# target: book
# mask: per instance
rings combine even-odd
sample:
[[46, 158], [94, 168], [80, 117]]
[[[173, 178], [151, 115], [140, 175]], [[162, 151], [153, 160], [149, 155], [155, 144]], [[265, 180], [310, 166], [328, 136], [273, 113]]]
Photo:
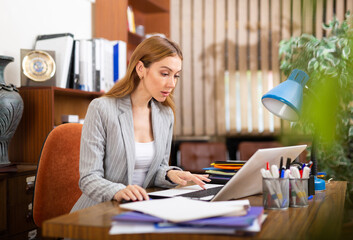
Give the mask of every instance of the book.
[[56, 87], [66, 88], [68, 87], [70, 75], [70, 68], [71, 64], [73, 47], [74, 41], [74, 35], [70, 33], [60, 33], [62, 34], [41, 35], [37, 36], [35, 44], [35, 50], [48, 50], [55, 51], [56, 73]]
[[114, 68], [113, 66], [114, 76], [114, 82], [116, 82], [120, 79], [125, 76], [126, 72], [127, 64], [127, 47], [126, 42], [118, 40], [119, 41], [113, 41], [113, 60]]
[[92, 86], [93, 88], [93, 72], [92, 67], [93, 69], [92, 58], [92, 40], [88, 39], [82, 39], [79, 44], [80, 48], [79, 53], [79, 70], [80, 68], [79, 88], [80, 90], [89, 91], [93, 91]]
[[75, 40], [74, 43], [74, 62], [73, 71], [72, 76], [73, 74], [72, 81], [72, 88], [76, 89], [80, 89], [79, 82], [80, 84], [80, 42], [79, 40]]
[[93, 62], [92, 66], [93, 82], [93, 91], [95, 91], [99, 92], [101, 89], [100, 85], [101, 81], [101, 59], [102, 55], [101, 54], [102, 50], [101, 49], [101, 43], [100, 39], [93, 39], [92, 44], [92, 54]]
[[135, 21], [134, 14], [133, 10], [131, 6], [128, 6], [127, 9], [127, 14], [128, 26], [128, 30], [133, 33], [136, 33]]

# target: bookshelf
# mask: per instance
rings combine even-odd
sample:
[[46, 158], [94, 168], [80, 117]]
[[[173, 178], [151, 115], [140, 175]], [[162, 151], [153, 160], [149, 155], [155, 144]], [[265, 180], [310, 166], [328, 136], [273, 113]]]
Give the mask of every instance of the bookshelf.
[[102, 95], [100, 92], [88, 92], [79, 90], [54, 87], [20, 87], [19, 91], [24, 103], [24, 111], [21, 120], [13, 137], [10, 142], [9, 151], [9, 158], [12, 163], [21, 163], [36, 164], [39, 158], [42, 146], [48, 134], [53, 128], [61, 123], [61, 115], [68, 114], [79, 115], [80, 119], [84, 118], [89, 104], [93, 99]]
[[129, 59], [133, 51], [136, 47], [144, 38], [134, 33], [129, 32], [128, 28], [127, 11], [127, 7], [130, 6], [134, 12], [135, 22], [135, 26], [143, 25], [145, 30], [145, 34], [154, 33], [162, 33], [169, 37], [170, 37], [169, 0], [118, 0], [120, 1], [112, 0], [96, 0], [94, 11], [94, 37], [101, 37], [110, 40], [121, 40], [127, 42], [127, 59]]
[[[22, 118], [18, 127], [10, 143], [9, 150], [9, 158], [12, 163], [33, 164], [37, 164], [42, 146], [48, 134], [53, 128], [61, 123], [61, 115], [66, 114], [70, 114], [79, 115], [79, 119], [84, 118], [89, 104], [93, 99], [102, 95], [100, 92], [87, 92], [79, 90], [58, 88], [59, 87], [20, 87], [19, 92], [24, 102], [24, 110]], [[92, 17], [93, 37], [98, 38], [104, 38], [110, 40], [121, 40], [127, 42], [127, 58], [128, 60], [136, 47], [143, 39], [143, 37], [128, 31], [127, 12], [128, 5], [132, 8], [134, 15], [136, 26], [143, 25], [145, 34], [154, 33], [162, 33], [170, 37], [169, 0], [96, 0], [93, 6]]]

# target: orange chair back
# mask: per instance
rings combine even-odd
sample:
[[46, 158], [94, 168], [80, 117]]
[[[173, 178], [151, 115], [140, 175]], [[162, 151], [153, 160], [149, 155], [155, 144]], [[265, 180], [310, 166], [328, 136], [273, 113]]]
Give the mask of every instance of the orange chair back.
[[34, 193], [33, 206], [33, 216], [35, 224], [40, 228], [45, 220], [59, 216], [70, 212], [71, 209], [81, 195], [81, 191], [78, 186], [79, 178], [79, 165], [80, 143], [82, 127], [82, 124], [74, 123], [68, 123], [57, 126], [50, 132], [43, 146], [40, 158], [38, 164]]
[[183, 169], [195, 173], [204, 173], [203, 168], [210, 167], [211, 162], [220, 161], [226, 161], [227, 155], [227, 148], [225, 144], [221, 142], [182, 142], [179, 147], [180, 151], [180, 164]]

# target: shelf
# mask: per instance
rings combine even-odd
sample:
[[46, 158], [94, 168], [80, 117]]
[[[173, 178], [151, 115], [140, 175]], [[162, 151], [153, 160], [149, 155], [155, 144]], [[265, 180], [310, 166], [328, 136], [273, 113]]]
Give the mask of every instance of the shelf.
[[141, 42], [143, 41], [144, 37], [141, 36], [137, 34], [130, 32], [128, 32], [128, 43], [136, 46]]
[[129, 5], [131, 5], [134, 11], [135, 10], [136, 10], [147, 13], [165, 13], [169, 12], [169, 1], [164, 0], [143, 0], [145, 1], [137, 0], [129, 0]]
[[18, 127], [10, 143], [9, 150], [9, 156], [10, 162], [33, 163], [37, 163], [41, 150], [43, 144], [50, 131], [56, 126], [61, 124], [61, 116], [65, 114], [68, 115], [78, 115], [80, 119], [85, 117], [88, 106], [93, 99], [102, 96], [103, 93], [97, 92], [90, 92], [73, 89], [67, 89], [56, 87], [20, 87], [19, 91], [24, 103], [24, 109], [22, 117]]
[[105, 38], [109, 40], [121, 40], [126, 42], [132, 48], [128, 50], [128, 56], [143, 39], [144, 38], [138, 35], [134, 36], [133, 33], [129, 33], [127, 21], [127, 10], [128, 6], [131, 6], [134, 13], [135, 22], [135, 26], [143, 25], [146, 34], [151, 33], [162, 33], [169, 37], [170, 29], [170, 18], [169, 14], [170, 4], [170, 0], [96, 0], [94, 8], [95, 17], [94, 20], [94, 37], [99, 38]]

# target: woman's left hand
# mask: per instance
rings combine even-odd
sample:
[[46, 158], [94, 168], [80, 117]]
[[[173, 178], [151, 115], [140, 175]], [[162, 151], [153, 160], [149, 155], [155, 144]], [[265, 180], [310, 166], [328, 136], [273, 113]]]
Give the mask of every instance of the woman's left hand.
[[193, 174], [187, 171], [173, 170], [169, 170], [167, 174], [168, 178], [173, 182], [177, 184], [184, 185], [186, 185], [188, 181], [192, 181], [193, 182], [200, 186], [201, 188], [205, 189], [204, 184], [205, 186], [205, 182], [202, 181], [210, 182], [211, 180], [207, 177], [210, 175], [206, 174]]

